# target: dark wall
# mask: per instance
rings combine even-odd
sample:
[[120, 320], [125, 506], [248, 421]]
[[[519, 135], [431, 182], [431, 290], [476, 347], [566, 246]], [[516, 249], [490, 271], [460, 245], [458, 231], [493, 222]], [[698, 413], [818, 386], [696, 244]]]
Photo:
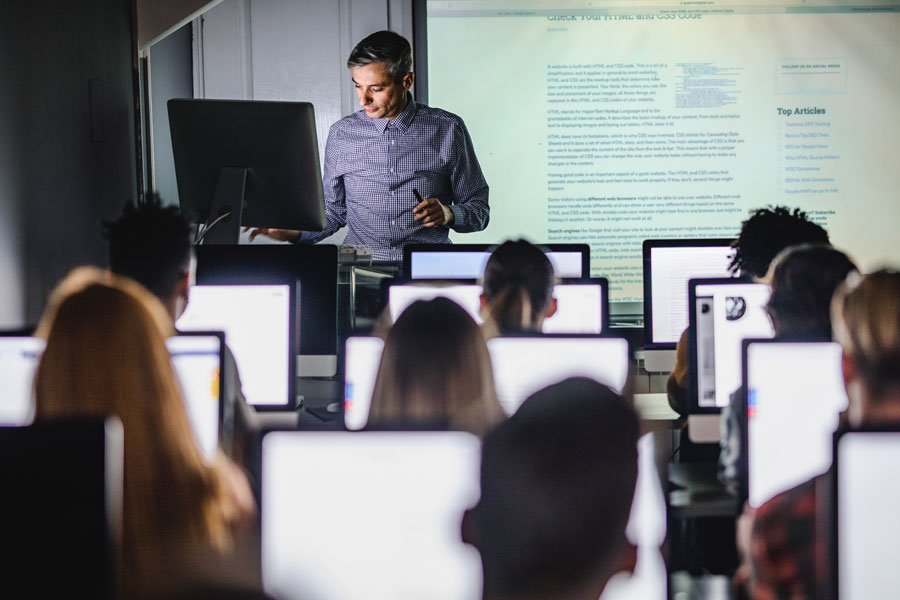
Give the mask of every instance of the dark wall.
[[178, 204], [178, 198], [173, 155], [166, 102], [173, 98], [193, 98], [192, 26], [188, 24], [173, 32], [150, 47], [150, 84], [152, 113], [153, 167], [155, 180], [154, 189], [164, 204]]
[[49, 291], [70, 268], [82, 264], [106, 265], [105, 247], [100, 235], [100, 220], [116, 216], [127, 199], [134, 199], [137, 191], [134, 124], [132, 10], [131, 0], [32, 0], [28, 1], [0, 0], [0, 211], [0, 277], [12, 272], [13, 276], [0, 287], [0, 325], [6, 327], [38, 320]]

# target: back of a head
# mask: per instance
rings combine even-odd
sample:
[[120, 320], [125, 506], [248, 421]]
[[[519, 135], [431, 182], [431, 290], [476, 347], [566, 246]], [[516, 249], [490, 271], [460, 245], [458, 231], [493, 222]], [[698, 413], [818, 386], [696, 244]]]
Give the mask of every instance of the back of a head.
[[390, 77], [398, 82], [408, 73], [412, 72], [412, 56], [410, 43], [403, 37], [393, 31], [383, 30], [371, 34], [359, 42], [351, 52], [346, 65], [350, 69], [375, 63], [382, 63], [386, 66]]
[[543, 251], [534, 245], [522, 239], [506, 241], [495, 249], [487, 262], [483, 277], [483, 294], [487, 302], [489, 315], [501, 332], [535, 331], [539, 329], [552, 299], [555, 278], [552, 264]]
[[122, 422], [125, 436], [124, 563], [126, 585], [142, 585], [159, 574], [164, 558], [164, 543], [183, 545], [191, 543], [226, 546], [230, 537], [217, 505], [212, 502], [217, 485], [195, 444], [165, 344], [166, 327], [172, 327], [159, 301], [136, 283], [119, 279], [111, 280], [97, 269], [81, 268], [69, 275], [55, 291], [36, 334], [47, 341], [35, 375], [36, 419], [84, 416], [117, 416]]
[[165, 303], [173, 294], [179, 279], [189, 272], [193, 250], [192, 246], [193, 226], [180, 212], [177, 207], [164, 207], [154, 199], [139, 205], [127, 204], [121, 216], [117, 220], [103, 223], [103, 233], [108, 242], [109, 254], [109, 266], [113, 273], [131, 278], [144, 286]]
[[734, 274], [740, 272], [742, 276], [757, 278], [765, 277], [771, 262], [783, 249], [800, 244], [829, 244], [829, 238], [825, 229], [810, 220], [805, 212], [797, 208], [792, 209], [780, 206], [757, 209], [752, 212], [750, 217], [742, 223], [741, 231], [733, 246], [736, 250], [728, 269]]
[[574, 377], [532, 394], [512, 417], [489, 433], [482, 444], [481, 499], [471, 515], [472, 541], [481, 552], [484, 569], [485, 597], [550, 597], [596, 584], [601, 590], [626, 545], [625, 532], [637, 480], [637, 444], [639, 429], [636, 413], [624, 399], [605, 386], [588, 379]]
[[773, 262], [771, 287], [772, 291], [767, 307], [777, 336], [814, 341], [827, 341], [831, 339], [831, 322], [830, 307], [835, 291], [846, 279], [849, 273], [856, 270], [856, 266], [846, 254], [826, 244], [808, 244], [789, 248], [776, 257]]
[[490, 359], [480, 328], [463, 308], [447, 298], [436, 298], [429, 301], [416, 301], [403, 311], [388, 333], [373, 393], [369, 422], [372, 428], [396, 426], [427, 426], [467, 431], [480, 435], [502, 418], [503, 414], [495, 393]]
[[841, 344], [845, 355], [852, 359], [856, 371], [869, 389], [876, 396], [890, 394], [895, 395], [900, 394], [900, 273], [889, 270], [882, 270], [860, 277], [851, 277], [836, 293], [832, 303], [832, 319], [834, 330], [834, 339]]

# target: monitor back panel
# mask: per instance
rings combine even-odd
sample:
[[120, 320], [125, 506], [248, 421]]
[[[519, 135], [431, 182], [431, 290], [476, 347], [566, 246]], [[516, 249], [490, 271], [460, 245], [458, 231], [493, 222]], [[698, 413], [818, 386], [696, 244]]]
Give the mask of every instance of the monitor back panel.
[[674, 349], [677, 342], [689, 323], [688, 298], [688, 281], [693, 278], [722, 278], [731, 276], [728, 269], [734, 251], [731, 247], [732, 239], [686, 239], [644, 240], [643, 247], [644, 312], [645, 336], [645, 348], [662, 349]]
[[765, 309], [770, 293], [769, 285], [733, 279], [693, 279], [689, 285], [689, 308], [690, 316], [689, 339], [689, 410], [690, 414], [717, 413], [730, 402], [730, 396], [741, 387], [742, 343], [745, 338], [773, 338], [774, 331]]
[[748, 488], [750, 505], [756, 508], [776, 495], [828, 470], [832, 457], [832, 436], [838, 425], [840, 412], [847, 408], [847, 397], [841, 372], [841, 347], [835, 343], [800, 343], [765, 341], [747, 341], [744, 352], [747, 410]]
[[488, 349], [490, 354], [497, 394], [501, 404], [508, 415], [513, 414], [527, 397], [545, 387], [570, 377], [588, 377], [606, 385], [621, 394], [628, 381], [630, 362], [630, 349], [626, 339], [597, 336], [541, 336], [537, 337], [499, 337], [488, 340]]
[[835, 573], [837, 597], [843, 600], [862, 598], [894, 598], [900, 590], [900, 569], [896, 568], [897, 540], [900, 536], [900, 511], [896, 510], [900, 502], [900, 431], [849, 431], [837, 438], [834, 452], [835, 468], [835, 493], [832, 506], [833, 557], [837, 562], [829, 572]]
[[262, 455], [262, 567], [265, 592], [283, 600], [314, 598], [321, 600], [419, 598], [463, 600], [481, 597], [481, 564], [477, 550], [461, 541], [460, 526], [463, 512], [477, 502], [479, 495], [480, 441], [472, 435], [459, 432], [323, 432], [277, 432], [264, 437]]

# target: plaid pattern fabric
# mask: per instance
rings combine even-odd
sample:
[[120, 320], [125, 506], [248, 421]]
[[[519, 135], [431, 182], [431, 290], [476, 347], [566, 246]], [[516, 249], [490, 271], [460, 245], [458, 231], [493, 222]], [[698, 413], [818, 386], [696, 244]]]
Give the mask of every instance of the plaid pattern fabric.
[[406, 108], [394, 120], [370, 118], [361, 110], [338, 121], [331, 127], [326, 145], [323, 180], [327, 225], [323, 232], [302, 232], [300, 243], [313, 243], [329, 236], [345, 225], [350, 228], [344, 243], [372, 247], [375, 260], [401, 260], [403, 246], [408, 243], [449, 243], [447, 226], [426, 228], [414, 220], [412, 210], [417, 203], [412, 189], [417, 189], [423, 198], [434, 197], [450, 207], [454, 215], [453, 229], [460, 232], [480, 231], [486, 227], [489, 219], [488, 188], [463, 121], [457, 115], [416, 103], [410, 96]]
[[817, 598], [828, 583], [825, 566], [827, 558], [827, 537], [817, 524], [817, 512], [823, 514], [817, 487], [827, 485], [823, 475], [770, 499], [757, 510], [753, 520], [750, 548], [751, 560], [751, 597], [762, 600], [788, 598]]

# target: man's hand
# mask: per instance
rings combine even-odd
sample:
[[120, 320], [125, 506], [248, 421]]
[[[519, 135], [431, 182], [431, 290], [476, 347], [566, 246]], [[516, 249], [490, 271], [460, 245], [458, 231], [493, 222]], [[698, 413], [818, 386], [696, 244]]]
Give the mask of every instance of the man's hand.
[[[279, 241], [288, 242], [296, 242], [300, 236], [300, 231], [294, 230], [267, 228], [255, 228], [250, 232], [249, 241], [251, 242], [259, 235], [263, 235]], [[249, 227], [244, 227], [243, 232], [249, 231]]]
[[414, 219], [421, 222], [424, 227], [433, 227], [441, 225], [450, 226], [454, 220], [453, 212], [436, 198], [426, 198], [413, 208]]

